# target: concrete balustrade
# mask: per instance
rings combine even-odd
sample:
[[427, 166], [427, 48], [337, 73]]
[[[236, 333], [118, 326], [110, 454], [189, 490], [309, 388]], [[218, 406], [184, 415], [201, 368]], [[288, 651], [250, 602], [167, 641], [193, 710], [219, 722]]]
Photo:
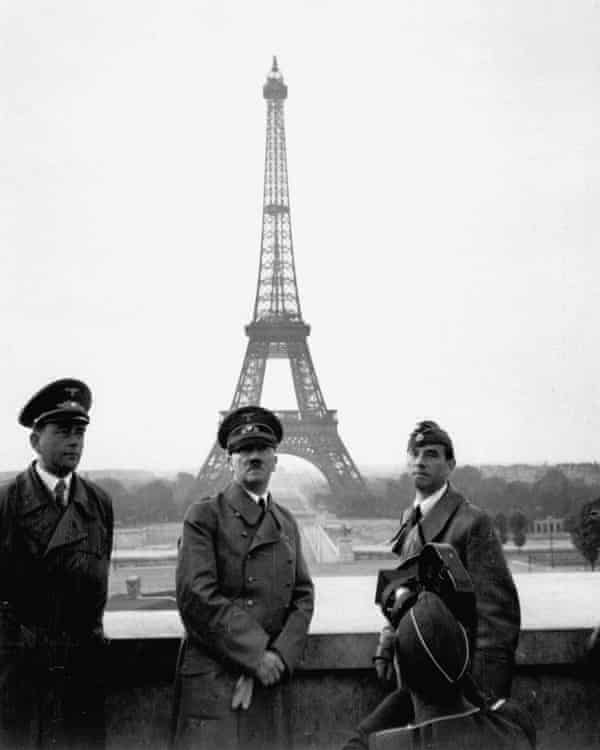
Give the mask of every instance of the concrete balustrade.
[[[600, 746], [600, 675], [588, 661], [585, 648], [593, 627], [600, 622], [600, 574], [583, 573], [517, 575], [516, 579], [523, 608], [523, 628], [517, 654], [517, 668], [513, 696], [530, 710], [539, 732], [539, 747], [543, 750], [591, 750]], [[351, 728], [384, 696], [374, 676], [371, 662], [382, 617], [373, 603], [373, 578], [330, 577], [316, 579], [317, 607], [304, 658], [287, 693], [289, 724], [281, 739], [281, 748], [301, 750], [333, 750], [340, 747]], [[164, 748], [168, 736], [174, 669], [182, 627], [176, 610], [144, 612], [108, 612], [104, 621], [111, 641], [107, 660], [109, 747], [115, 750]]]

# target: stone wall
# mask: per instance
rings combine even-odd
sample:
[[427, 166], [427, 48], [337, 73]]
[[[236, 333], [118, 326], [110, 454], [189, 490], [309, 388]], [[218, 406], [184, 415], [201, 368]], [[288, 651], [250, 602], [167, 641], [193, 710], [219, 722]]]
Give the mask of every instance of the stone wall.
[[[585, 661], [585, 647], [591, 631], [587, 629], [568, 630], [529, 630], [522, 633], [517, 656], [518, 664], [513, 696], [530, 710], [538, 730], [538, 746], [544, 750], [589, 750], [600, 747], [600, 674], [594, 674]], [[371, 660], [377, 636], [375, 632], [359, 633], [323, 633], [310, 636], [303, 662], [293, 681], [289, 736], [282, 737], [281, 747], [299, 750], [333, 750], [340, 747], [348, 733], [361, 717], [375, 706], [384, 694], [374, 678]], [[109, 746], [110, 750], [163, 749], [167, 740], [173, 692], [173, 676], [179, 640], [172, 637], [117, 637], [111, 641], [107, 663], [109, 690], [108, 702]]]

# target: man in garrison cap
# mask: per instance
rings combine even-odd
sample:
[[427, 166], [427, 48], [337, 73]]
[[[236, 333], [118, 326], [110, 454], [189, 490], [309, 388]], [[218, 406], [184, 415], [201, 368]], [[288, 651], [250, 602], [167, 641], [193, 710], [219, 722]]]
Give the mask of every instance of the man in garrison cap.
[[[488, 515], [469, 501], [451, 486], [449, 479], [456, 464], [452, 439], [436, 422], [428, 420], [419, 423], [409, 436], [407, 451], [407, 468], [415, 489], [414, 504], [403, 512], [399, 529], [392, 540], [392, 550], [402, 562], [418, 554], [428, 542], [452, 544], [473, 582], [477, 618], [472, 660], [469, 672], [476, 693], [473, 700], [490, 701], [509, 696], [514, 668], [514, 657], [520, 629], [520, 608], [518, 595], [499, 540]], [[412, 704], [405, 689], [397, 686], [368, 717], [360, 723], [357, 732], [346, 745], [346, 750], [368, 747], [368, 735], [374, 732], [406, 724], [412, 717]], [[395, 685], [394, 642], [394, 628], [389, 624], [382, 631], [374, 660], [375, 668], [380, 679], [389, 686]]]
[[290, 712], [288, 682], [303, 652], [314, 604], [313, 586], [302, 551], [298, 526], [291, 513], [276, 502], [267, 488], [277, 462], [276, 450], [283, 437], [282, 425], [275, 414], [256, 405], [239, 408], [225, 417], [218, 431], [218, 443], [228, 452], [233, 481], [217, 496], [193, 503], [185, 515], [176, 573], [176, 598], [185, 630], [177, 671], [174, 713], [176, 749], [222, 750], [280, 748], [285, 732], [285, 718]]
[[111, 500], [102, 489], [75, 473], [82, 454], [92, 397], [89, 387], [81, 381], [69, 378], [52, 382], [34, 395], [22, 409], [18, 423], [30, 430], [30, 443], [37, 456], [28, 469], [0, 489], [0, 748], [101, 748], [105, 746], [104, 698], [102, 668], [105, 643], [102, 620], [107, 597], [108, 570], [113, 538], [113, 514]]
[[489, 705], [476, 705], [467, 698], [464, 682], [470, 660], [470, 640], [464, 628], [435, 593], [424, 591], [419, 594], [417, 601], [402, 617], [397, 627], [394, 640], [401, 681], [410, 694], [414, 708], [414, 717], [410, 724], [402, 728], [385, 730], [371, 735], [369, 750], [412, 750], [423, 747], [432, 750], [500, 750], [507, 748], [514, 750], [532, 750], [536, 744], [535, 728], [527, 712], [506, 699], [500, 699]]

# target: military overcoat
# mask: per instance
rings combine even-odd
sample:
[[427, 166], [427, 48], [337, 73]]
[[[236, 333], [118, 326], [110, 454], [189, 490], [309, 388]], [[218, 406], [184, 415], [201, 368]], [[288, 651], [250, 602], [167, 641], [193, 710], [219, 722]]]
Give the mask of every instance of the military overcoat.
[[110, 499], [101, 488], [75, 474], [72, 478], [69, 503], [65, 509], [60, 509], [32, 466], [0, 489], [0, 747], [99, 747], [104, 743], [103, 705], [102, 687], [99, 678], [104, 643], [102, 619], [107, 597], [109, 564], [113, 539], [113, 511]]
[[388, 730], [372, 735], [369, 742], [369, 750], [533, 750], [536, 746], [536, 730], [528, 714], [516, 704], [502, 701], [488, 708], [475, 708], [450, 716], [438, 717], [432, 720], [402, 728]]
[[256, 679], [254, 700], [248, 712], [231, 711], [231, 701], [235, 683], [241, 674], [253, 676], [266, 648], [278, 651], [290, 676], [302, 655], [315, 601], [313, 586], [302, 551], [298, 526], [290, 512], [271, 499], [264, 517], [260, 508], [236, 482], [216, 497], [194, 503], [185, 515], [176, 573], [176, 596], [186, 635], [178, 672], [177, 738], [179, 747], [185, 746], [185, 736], [201, 742], [202, 748], [224, 748], [269, 746], [269, 729], [275, 737], [282, 728], [275, 726], [284, 712], [285, 687], [262, 688]]

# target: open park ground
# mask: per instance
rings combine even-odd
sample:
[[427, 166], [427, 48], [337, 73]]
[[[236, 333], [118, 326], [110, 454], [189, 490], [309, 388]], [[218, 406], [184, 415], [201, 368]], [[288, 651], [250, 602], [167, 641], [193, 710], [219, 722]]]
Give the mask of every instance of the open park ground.
[[[139, 576], [141, 580], [142, 594], [147, 594], [174, 590], [175, 568], [174, 562], [164, 564], [120, 565], [111, 570], [109, 586], [109, 596], [126, 593], [126, 578], [133, 576]], [[372, 559], [345, 563], [312, 564], [311, 569], [312, 577], [376, 577], [378, 570], [388, 567], [393, 567], [393, 562]], [[566, 566], [554, 565], [547, 563], [538, 563], [532, 560], [525, 550], [520, 556], [508, 560], [514, 575], [534, 573], [560, 573], [572, 575], [584, 571], [584, 567], [570, 565]], [[597, 574], [600, 581], [600, 569]]]
[[[521, 602], [523, 629], [563, 630], [568, 629], [593, 628], [600, 624], [600, 573], [555, 571], [550, 573], [514, 574]], [[315, 633], [356, 632], [378, 632], [383, 622], [383, 617], [373, 600], [375, 581], [373, 575], [356, 573], [348, 575], [315, 575], [316, 605], [311, 631]], [[151, 634], [156, 637], [177, 635], [181, 633], [181, 625], [173, 602], [169, 602], [169, 609], [149, 611], [134, 611], [123, 609], [107, 612], [105, 622], [108, 636], [117, 638]], [[149, 574], [149, 580], [168, 587], [168, 576], [174, 573], [168, 569], [145, 569], [142, 574]]]

